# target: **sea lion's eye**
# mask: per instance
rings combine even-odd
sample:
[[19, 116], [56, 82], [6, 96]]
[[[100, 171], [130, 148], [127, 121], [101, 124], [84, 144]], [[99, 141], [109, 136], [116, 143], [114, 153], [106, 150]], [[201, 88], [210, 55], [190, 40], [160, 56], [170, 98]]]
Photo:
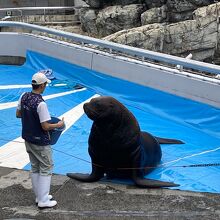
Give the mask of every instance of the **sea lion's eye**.
[[97, 103], [96, 101], [95, 106], [97, 109], [101, 109], [102, 107], [100, 103], [98, 101]]

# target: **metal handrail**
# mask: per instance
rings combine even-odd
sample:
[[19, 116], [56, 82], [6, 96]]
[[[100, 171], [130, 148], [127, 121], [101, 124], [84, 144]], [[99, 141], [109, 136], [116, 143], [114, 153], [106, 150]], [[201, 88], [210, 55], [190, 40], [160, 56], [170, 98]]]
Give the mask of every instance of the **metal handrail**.
[[55, 6], [53, 7], [25, 7], [9, 8], [0, 8], [0, 12], [3, 11], [7, 12], [8, 11], [18, 11], [22, 14], [19, 15], [21, 16], [23, 15], [23, 11], [25, 11], [26, 9], [26, 11], [30, 10], [33, 11], [38, 10], [42, 10], [44, 11], [44, 15], [46, 15], [46, 10], [65, 10], [70, 9], [68, 10], [72, 9], [76, 10], [78, 8], [74, 6], [67, 6], [69, 7], [65, 6], [63, 7], [59, 6]]
[[216, 65], [188, 59], [183, 58], [161, 53], [133, 47], [129, 46], [98, 39], [90, 37], [72, 33], [62, 31], [36, 25], [19, 22], [1, 21], [0, 23], [0, 27], [14, 27], [18, 28], [29, 29], [44, 32], [69, 39], [82, 44], [82, 45], [87, 44], [98, 46], [111, 51], [115, 51], [134, 56], [142, 57], [144, 59], [148, 59], [163, 62], [170, 64], [176, 65], [180, 65], [184, 67], [200, 71], [209, 73], [220, 74], [220, 66]]

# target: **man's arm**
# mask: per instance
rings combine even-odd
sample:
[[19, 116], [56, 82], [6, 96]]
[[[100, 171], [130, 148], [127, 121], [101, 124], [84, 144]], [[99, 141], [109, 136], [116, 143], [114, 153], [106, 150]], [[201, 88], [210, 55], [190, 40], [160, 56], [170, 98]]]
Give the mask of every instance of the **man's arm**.
[[43, 127], [43, 130], [47, 131], [52, 130], [56, 128], [60, 128], [60, 127], [64, 126], [64, 118], [62, 118], [62, 120], [57, 123], [52, 124], [47, 122], [47, 121], [41, 123], [42, 129]]
[[64, 118], [62, 118], [62, 120], [57, 123], [52, 124], [47, 121], [51, 118], [48, 110], [47, 105], [45, 102], [41, 102], [38, 106], [37, 110], [41, 124], [42, 129], [46, 131], [52, 130], [56, 128], [60, 128], [60, 127], [64, 126]]
[[24, 94], [24, 92], [20, 97], [18, 101], [16, 112], [16, 118], [21, 118], [21, 99]]

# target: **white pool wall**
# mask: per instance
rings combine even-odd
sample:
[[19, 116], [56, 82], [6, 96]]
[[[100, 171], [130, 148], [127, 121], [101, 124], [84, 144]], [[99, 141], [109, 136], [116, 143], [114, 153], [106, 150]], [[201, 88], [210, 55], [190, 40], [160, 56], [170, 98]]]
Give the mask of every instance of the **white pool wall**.
[[72, 44], [37, 35], [21, 33], [0, 32], [0, 56], [14, 56], [25, 57], [27, 49], [37, 52], [77, 65], [99, 72], [133, 82], [142, 85], [180, 96], [211, 105], [220, 108], [220, 93], [219, 80], [201, 76], [197, 76], [188, 72], [180, 71], [175, 68], [170, 68], [159, 65], [152, 64], [145, 61], [144, 62], [124, 56], [101, 51], [97, 48], [92, 49], [81, 45]]

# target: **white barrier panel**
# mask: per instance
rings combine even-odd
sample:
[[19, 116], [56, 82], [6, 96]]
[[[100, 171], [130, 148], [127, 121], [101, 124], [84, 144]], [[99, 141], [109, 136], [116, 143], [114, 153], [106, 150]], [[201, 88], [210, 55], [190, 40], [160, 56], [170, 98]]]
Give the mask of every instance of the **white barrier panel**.
[[215, 106], [220, 108], [219, 84], [219, 80], [194, 75], [183, 71], [181, 72], [175, 69], [165, 67], [135, 60], [120, 56], [120, 57], [109, 53], [105, 53], [98, 50], [88, 48], [81, 46], [63, 42], [44, 37], [27, 34], [17, 33], [0, 33], [0, 56], [25, 56], [26, 50], [32, 50], [58, 59], [106, 74], [153, 88], [173, 94]]

